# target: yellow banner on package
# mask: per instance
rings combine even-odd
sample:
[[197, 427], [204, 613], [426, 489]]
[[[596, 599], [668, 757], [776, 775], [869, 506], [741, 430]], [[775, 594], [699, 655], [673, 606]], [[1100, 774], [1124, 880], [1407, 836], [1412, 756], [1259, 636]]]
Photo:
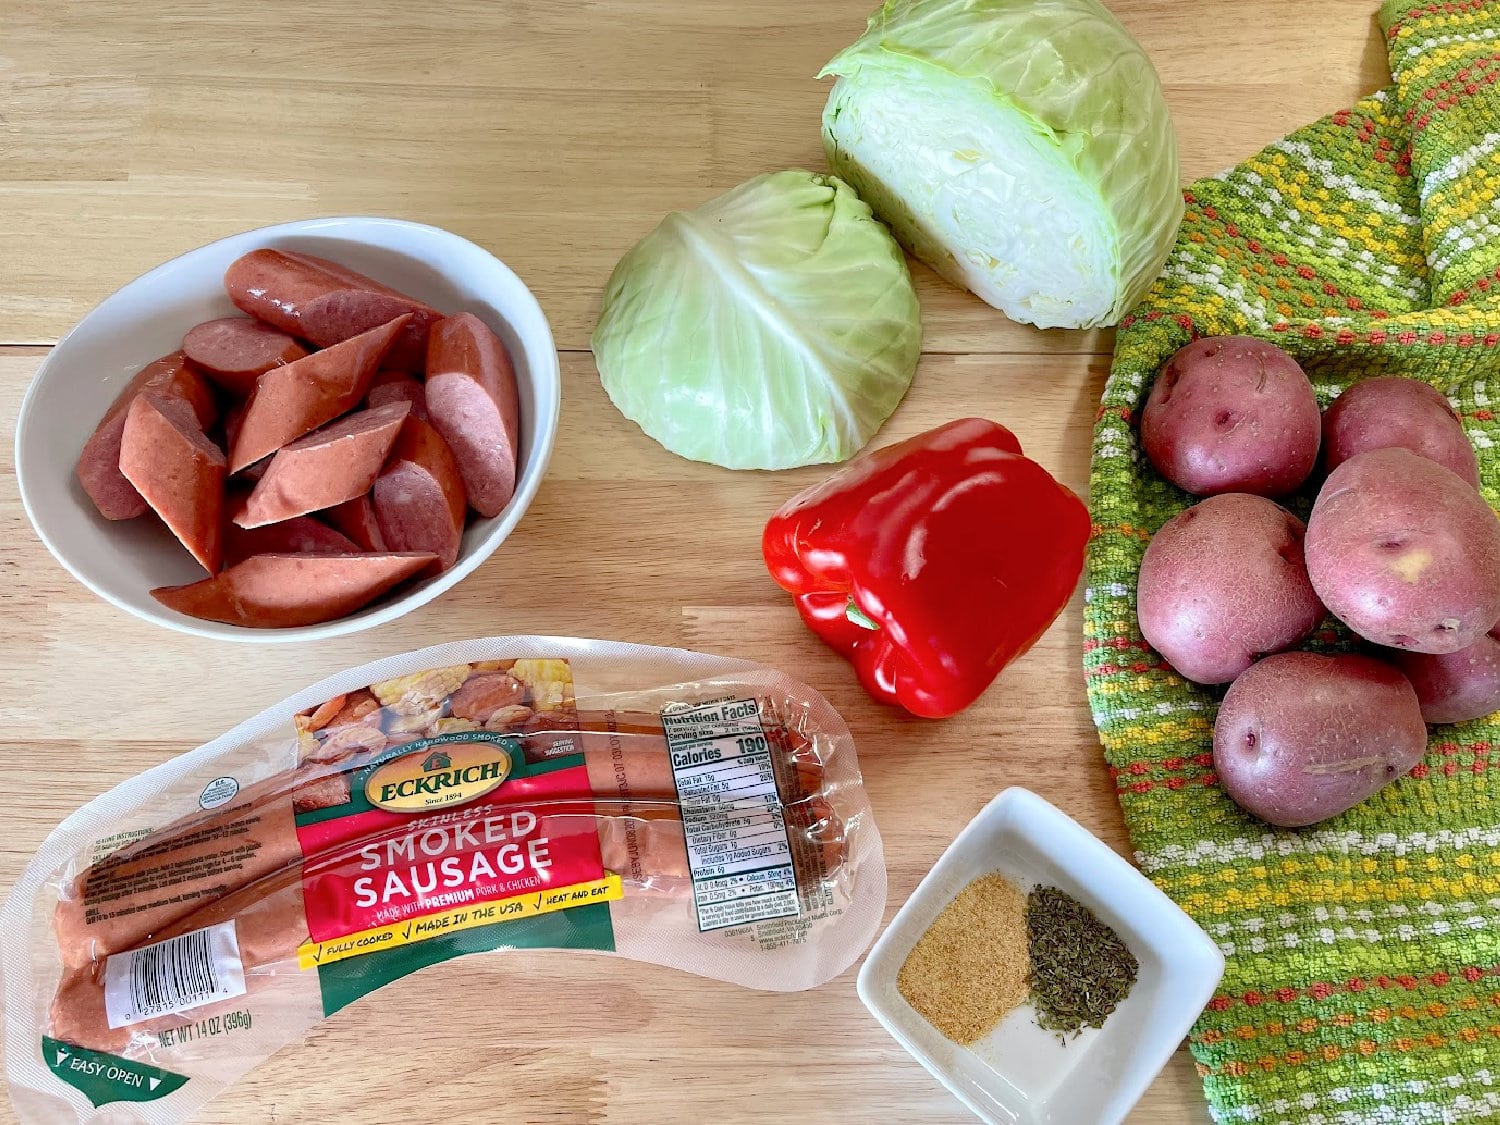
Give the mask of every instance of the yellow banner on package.
[[325, 941], [303, 943], [298, 950], [299, 967], [304, 970], [383, 949], [415, 943], [470, 928], [529, 917], [582, 905], [617, 900], [624, 895], [620, 875], [610, 874], [601, 879], [512, 898], [457, 907], [382, 927], [365, 930]]

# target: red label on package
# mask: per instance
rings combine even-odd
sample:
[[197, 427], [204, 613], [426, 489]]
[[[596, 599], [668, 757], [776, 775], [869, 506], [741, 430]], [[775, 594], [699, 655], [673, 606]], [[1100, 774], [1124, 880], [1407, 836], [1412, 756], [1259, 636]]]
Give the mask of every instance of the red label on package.
[[[586, 768], [580, 764], [524, 776], [509, 776], [509, 760], [496, 767], [480, 748], [470, 755], [462, 744], [444, 747], [436, 758], [429, 750], [389, 760], [367, 775], [365, 810], [298, 826], [297, 833], [305, 861], [302, 887], [311, 940], [321, 942], [467, 905], [478, 905], [590, 883], [604, 875], [593, 803]], [[424, 804], [442, 811], [420, 812]]]

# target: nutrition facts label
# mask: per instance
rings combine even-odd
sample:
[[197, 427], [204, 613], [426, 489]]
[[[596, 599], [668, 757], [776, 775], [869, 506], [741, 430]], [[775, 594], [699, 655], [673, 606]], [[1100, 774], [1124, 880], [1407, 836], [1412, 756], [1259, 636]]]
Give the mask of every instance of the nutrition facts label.
[[797, 915], [800, 910], [794, 871], [768, 743], [761, 724], [758, 702], [749, 699], [721, 701], [661, 714], [682, 811], [699, 928], [704, 932], [763, 920]]

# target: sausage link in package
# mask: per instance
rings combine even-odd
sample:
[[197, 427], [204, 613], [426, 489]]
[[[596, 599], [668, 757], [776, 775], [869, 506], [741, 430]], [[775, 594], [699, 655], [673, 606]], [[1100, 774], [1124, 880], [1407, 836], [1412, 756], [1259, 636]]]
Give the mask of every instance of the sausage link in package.
[[599, 950], [764, 990], [802, 990], [821, 984], [849, 967], [875, 935], [886, 899], [883, 856], [846, 725], [818, 693], [764, 666], [671, 649], [522, 636], [456, 643], [385, 660], [325, 680], [201, 747], [122, 784], [69, 817], [42, 845], [0, 913], [8, 1079], [21, 1121], [180, 1122], [244, 1073], [332, 1013], [395, 979], [461, 954], [513, 948]]

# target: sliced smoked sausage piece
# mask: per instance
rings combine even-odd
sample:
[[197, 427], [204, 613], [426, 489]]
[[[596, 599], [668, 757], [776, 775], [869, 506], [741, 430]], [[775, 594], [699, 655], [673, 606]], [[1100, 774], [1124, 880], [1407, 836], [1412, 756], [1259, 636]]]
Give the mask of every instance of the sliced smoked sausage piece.
[[519, 403], [515, 373], [503, 342], [478, 316], [461, 312], [434, 325], [428, 339], [425, 392], [430, 420], [449, 445], [458, 464], [469, 503], [482, 517], [496, 516], [509, 501], [515, 489], [519, 427]]
[[254, 628], [280, 628], [314, 624], [351, 614], [401, 582], [427, 568], [437, 560], [430, 553], [347, 554], [261, 554], [245, 560], [209, 579], [188, 585], [154, 589], [151, 595], [166, 607], [191, 616]]
[[236, 472], [354, 408], [366, 396], [371, 378], [394, 340], [410, 320], [403, 315], [372, 330], [263, 374], [248, 402], [229, 456], [229, 471]]
[[265, 554], [357, 554], [363, 549], [343, 534], [312, 516], [302, 515], [287, 520], [252, 528], [242, 528], [230, 520], [225, 524], [224, 563], [230, 566], [256, 555]]
[[137, 396], [127, 415], [122, 436], [119, 469], [195, 559], [213, 575], [222, 565], [222, 510], [226, 463], [222, 451], [205, 435], [190, 404], [172, 395], [149, 392]]
[[403, 314], [412, 314], [387, 360], [389, 366], [418, 372], [423, 366], [428, 328], [443, 315], [431, 307], [337, 263], [295, 251], [262, 249], [250, 252], [230, 265], [223, 282], [232, 302], [245, 313], [320, 347], [333, 345], [370, 330]]
[[408, 402], [400, 401], [350, 414], [279, 449], [234, 522], [244, 529], [272, 524], [313, 511], [324, 509], [367, 493], [380, 472], [410, 410]]
[[411, 404], [413, 416], [425, 421], [429, 421], [423, 385], [418, 379], [406, 372], [391, 370], [384, 370], [377, 373], [372, 382], [366, 401], [368, 406], [373, 407], [396, 401], [406, 401]]
[[376, 518], [371, 495], [365, 494], [330, 508], [320, 513], [321, 517], [356, 544], [360, 550], [382, 552], [387, 549]]
[[427, 551], [437, 555], [444, 570], [455, 564], [465, 523], [466, 499], [458, 466], [445, 441], [432, 425], [408, 415], [373, 489], [373, 504], [381, 535], [389, 551]]
[[[235, 402], [229, 406], [224, 415], [223, 424], [224, 447], [226, 454], [232, 451], [243, 423], [246, 406], [245, 402]], [[232, 480], [254, 482], [262, 477], [270, 461], [270, 457], [265, 457], [230, 475]]]
[[188, 331], [183, 340], [182, 349], [188, 359], [218, 385], [237, 397], [246, 398], [254, 389], [258, 376], [274, 367], [289, 363], [308, 355], [306, 349], [289, 335], [252, 318], [235, 316], [200, 323]]
[[175, 352], [152, 362], [138, 372], [114, 402], [85, 445], [74, 470], [79, 482], [104, 518], [115, 520], [135, 518], [145, 513], [149, 506], [120, 470], [121, 443], [127, 414], [134, 400], [146, 390], [181, 398], [191, 405], [202, 430], [212, 425], [217, 415], [217, 406], [210, 388], [200, 375], [188, 365], [182, 352]]

